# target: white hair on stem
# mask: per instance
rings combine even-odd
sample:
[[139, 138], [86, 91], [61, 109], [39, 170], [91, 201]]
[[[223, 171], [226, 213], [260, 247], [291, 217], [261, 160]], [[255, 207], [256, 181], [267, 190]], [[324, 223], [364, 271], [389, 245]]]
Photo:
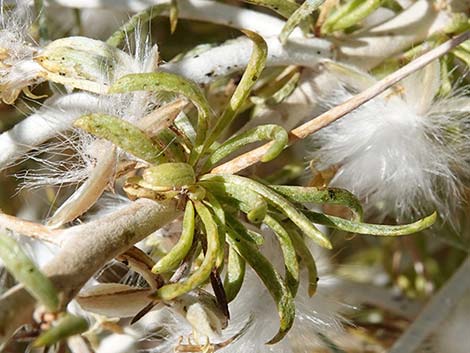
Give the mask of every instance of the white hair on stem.
[[42, 71], [39, 65], [33, 61], [33, 55], [37, 52], [38, 48], [32, 43], [32, 38], [27, 34], [32, 22], [30, 10], [27, 2], [21, 0], [16, 2], [14, 9], [8, 10], [4, 8], [4, 1], [0, 2], [0, 99], [9, 104], [13, 103], [21, 91], [30, 84], [40, 81], [39, 74]]
[[[27, 1], [19, 0], [15, 2], [15, 8], [9, 10], [5, 8], [4, 0], [0, 1], [0, 47], [2, 51], [2, 54], [8, 54], [8, 58], [4, 61], [7, 63], [13, 63], [13, 60], [19, 60], [31, 57], [33, 50], [33, 48], [28, 45], [32, 41], [28, 33], [29, 28], [32, 24], [30, 9]], [[4, 53], [3, 51], [8, 51], [8, 53]]]
[[0, 170], [12, 164], [26, 152], [44, 143], [48, 140], [69, 129], [76, 118], [88, 111], [92, 111], [98, 107], [98, 98], [92, 94], [84, 93], [75, 93], [70, 95], [60, 96], [54, 96], [47, 100], [41, 108], [9, 130], [0, 135], [0, 148], [3, 152], [0, 156]]
[[[90, 208], [99, 198], [109, 183], [114, 174], [118, 156], [112, 144], [98, 140], [90, 135], [76, 130], [77, 139], [66, 137], [62, 144], [55, 144], [51, 150], [46, 147], [37, 149], [40, 153], [47, 152], [63, 157], [67, 155], [67, 150], [76, 150], [72, 155], [58, 161], [49, 159], [43, 160], [45, 167], [40, 171], [32, 172], [28, 171], [24, 176], [26, 186], [60, 185], [85, 181], [57, 210], [47, 223], [51, 228], [56, 228], [80, 216]], [[128, 94], [97, 97], [93, 97], [86, 111], [76, 112], [65, 109], [61, 112], [65, 118], [57, 117], [58, 124], [65, 122], [71, 124], [77, 118], [90, 111], [110, 114], [135, 123], [137, 122], [156, 106], [157, 102], [147, 92], [136, 92]], [[138, 72], [150, 72], [156, 70], [158, 51], [157, 46], [151, 47], [149, 37], [143, 38], [137, 29], [133, 43], [127, 37], [127, 45], [130, 49], [133, 44], [135, 53], [127, 66], [120, 69], [129, 73]]]
[[32, 168], [19, 172], [15, 176], [22, 181], [21, 187], [28, 189], [37, 189], [48, 186], [65, 186], [78, 183], [84, 180], [91, 171], [97, 158], [97, 152], [94, 147], [94, 139], [75, 129], [70, 136], [64, 134], [60, 136], [54, 141], [43, 145], [27, 154], [25, 158], [35, 161], [40, 167]]
[[[372, 100], [350, 113], [344, 118], [319, 131], [310, 141], [319, 148], [312, 155], [316, 169], [321, 170], [333, 167], [339, 168], [330, 185], [346, 188], [364, 200], [366, 209], [377, 212], [381, 217], [394, 215], [399, 221], [424, 215], [436, 208], [444, 219], [448, 219], [461, 201], [463, 180], [470, 175], [467, 159], [470, 143], [468, 136], [468, 117], [470, 113], [470, 101], [466, 98], [457, 96], [435, 99], [440, 83], [439, 62], [434, 62], [406, 79], [397, 87]], [[353, 95], [344, 83], [338, 85], [336, 90], [322, 96], [321, 100], [326, 107], [335, 106]], [[341, 79], [342, 75], [350, 75], [352, 79], [362, 74], [363, 80], [348, 80], [356, 83], [353, 89], [360, 89], [374, 81], [372, 78], [360, 73], [352, 71], [348, 74], [343, 71], [340, 75], [332, 73], [332, 78]]]
[[[202, 84], [211, 82], [215, 78], [231, 74], [244, 69], [248, 63], [253, 44], [247, 37], [241, 37], [234, 40], [229, 41], [199, 54], [185, 58], [175, 63], [171, 62], [161, 66], [162, 70], [178, 74], [184, 76]], [[332, 43], [324, 39], [312, 38], [298, 39], [300, 38], [292, 38], [283, 46], [276, 36], [264, 37], [268, 47], [267, 66], [299, 65], [309, 67], [315, 67], [318, 63], [327, 58], [331, 59], [334, 55]]]
[[[87, 177], [86, 181], [64, 202], [48, 221], [47, 225], [53, 228], [57, 228], [68, 222], [73, 220], [80, 216], [91, 208], [101, 196], [104, 191], [114, 177], [116, 167], [119, 153], [111, 143], [99, 140], [91, 146], [96, 156], [96, 161]], [[106, 113], [120, 117], [121, 119], [130, 121], [136, 123], [155, 107], [157, 103], [152, 97], [152, 95], [146, 92], [135, 92], [130, 94], [101, 97], [100, 101], [101, 109]], [[133, 57], [134, 67], [129, 67], [128, 70], [137, 69], [137, 72], [152, 72], [157, 68], [158, 58], [158, 46], [151, 47], [148, 35], [144, 41], [140, 34], [140, 30], [135, 31], [135, 53]], [[127, 43], [130, 48], [129, 37]]]

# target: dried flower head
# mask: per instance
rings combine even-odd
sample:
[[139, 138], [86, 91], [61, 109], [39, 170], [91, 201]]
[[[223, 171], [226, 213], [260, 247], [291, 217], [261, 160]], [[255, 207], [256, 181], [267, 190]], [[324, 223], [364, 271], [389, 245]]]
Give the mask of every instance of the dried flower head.
[[[435, 62], [406, 79], [395, 88], [370, 101], [312, 137], [311, 142], [319, 148], [313, 153], [314, 167], [319, 170], [338, 168], [330, 185], [347, 188], [364, 200], [367, 208], [382, 217], [389, 216], [402, 220], [418, 215], [425, 215], [436, 208], [444, 219], [449, 219], [463, 197], [463, 186], [470, 172], [468, 164], [468, 129], [469, 99], [459, 94], [442, 97], [437, 96], [441, 84], [439, 63]], [[352, 97], [352, 92], [363, 89], [375, 81], [371, 76], [355, 71], [339, 74], [337, 68], [332, 68], [332, 77], [344, 81], [320, 99], [329, 108]]]

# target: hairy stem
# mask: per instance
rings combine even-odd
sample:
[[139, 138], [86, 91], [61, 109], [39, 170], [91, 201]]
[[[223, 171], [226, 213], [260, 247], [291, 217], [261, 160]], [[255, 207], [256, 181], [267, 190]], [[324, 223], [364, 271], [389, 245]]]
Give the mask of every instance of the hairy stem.
[[[161, 70], [178, 74], [202, 84], [208, 83], [219, 77], [231, 74], [242, 70], [248, 65], [253, 44], [248, 38], [241, 37], [194, 56], [189, 57], [175, 63], [168, 63], [161, 66]], [[332, 43], [326, 40], [314, 38], [297, 39], [293, 38], [287, 41], [285, 45], [281, 44], [277, 36], [264, 38], [268, 47], [268, 52], [266, 66], [301, 65], [299, 66], [313, 67], [317, 66], [320, 61], [326, 59], [332, 59], [334, 55]]]
[[[82, 287], [93, 275], [97, 271], [109, 261], [172, 220], [179, 215], [174, 202], [158, 203], [145, 199], [140, 199], [131, 204], [97, 220], [67, 229], [58, 233], [61, 248], [53, 260], [46, 265], [42, 270], [52, 281], [54, 285], [61, 295], [61, 305], [63, 309], [70, 302]], [[20, 326], [31, 322], [35, 301], [21, 286], [17, 286], [0, 296], [0, 345]]]

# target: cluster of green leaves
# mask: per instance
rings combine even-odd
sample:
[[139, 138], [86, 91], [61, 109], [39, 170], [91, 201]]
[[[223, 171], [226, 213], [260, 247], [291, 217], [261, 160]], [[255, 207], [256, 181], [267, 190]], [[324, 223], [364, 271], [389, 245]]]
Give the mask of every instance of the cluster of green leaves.
[[[262, 162], [276, 158], [288, 144], [288, 134], [282, 127], [275, 125], [264, 125], [236, 135], [223, 142], [218, 141], [222, 133], [232, 122], [247, 100], [264, 67], [267, 49], [264, 40], [256, 34], [246, 31], [246, 35], [254, 42], [253, 54], [239, 84], [221, 115], [216, 117], [204, 94], [196, 84], [180, 76], [163, 72], [128, 75], [117, 80], [110, 88], [109, 93], [118, 94], [140, 91], [154, 92], [165, 91], [185, 96], [194, 104], [198, 119], [182, 118], [156, 136], [149, 136], [137, 126], [113, 116], [101, 114], [89, 114], [77, 120], [75, 125], [98, 137], [111, 141], [122, 149], [149, 164], [140, 177], [133, 176], [127, 179], [125, 190], [134, 197], [147, 197], [160, 201], [176, 198], [184, 209], [183, 229], [179, 240], [170, 252], [158, 261], [153, 271], [169, 278], [183, 265], [194, 269], [186, 278], [175, 282], [167, 282], [154, 293], [154, 299], [170, 300], [204, 285], [210, 280], [213, 286], [221, 285], [220, 275], [226, 273], [222, 288], [214, 288], [219, 304], [225, 307], [240, 291], [245, 272], [246, 263], [256, 272], [271, 294], [277, 306], [280, 319], [280, 331], [267, 343], [275, 343], [282, 339], [291, 327], [295, 317], [294, 299], [299, 285], [299, 268], [305, 265], [309, 274], [309, 295], [314, 295], [317, 281], [316, 266], [306, 241], [308, 237], [322, 247], [331, 248], [331, 242], [313, 223], [318, 223], [326, 226], [356, 233], [392, 236], [409, 234], [430, 226], [435, 221], [435, 215], [405, 226], [387, 226], [362, 223], [362, 210], [359, 202], [349, 191], [338, 189], [319, 189], [311, 187], [268, 185], [262, 181], [236, 175], [207, 173], [220, 161], [250, 143], [270, 139], [274, 142]], [[272, 262], [261, 253], [263, 238], [259, 231], [254, 231], [247, 224], [257, 227], [262, 223], [271, 228], [282, 249], [286, 275], [279, 274]], [[304, 204], [341, 204], [351, 210], [352, 220], [344, 219], [310, 211]], [[177, 141], [170, 146], [162, 145], [162, 141]]]
[[[236, 89], [220, 116], [215, 115], [203, 92], [197, 84], [175, 74], [160, 72], [127, 75], [118, 79], [109, 89], [108, 94], [127, 94], [138, 91], [155, 92], [169, 92], [186, 97], [194, 105], [197, 115], [196, 119], [180, 114], [171, 127], [160, 130], [156, 136], [151, 136], [137, 126], [117, 117], [98, 113], [89, 114], [78, 119], [74, 125], [98, 137], [109, 140], [126, 152], [148, 163], [141, 176], [128, 176], [124, 190], [132, 197], [148, 197], [158, 201], [177, 199], [184, 212], [182, 233], [174, 247], [156, 262], [153, 271], [168, 280], [152, 295], [156, 300], [172, 300], [185, 293], [211, 282], [220, 305], [226, 308], [241, 290], [247, 264], [255, 271], [270, 293], [278, 309], [280, 321], [279, 331], [268, 343], [278, 342], [287, 334], [295, 319], [295, 298], [298, 290], [300, 269], [303, 265], [308, 271], [308, 295], [315, 295], [318, 278], [315, 261], [309, 249], [307, 237], [324, 248], [333, 248], [330, 240], [314, 224], [321, 224], [331, 228], [361, 234], [384, 236], [399, 236], [417, 232], [432, 225], [436, 218], [435, 214], [408, 225], [391, 226], [362, 223], [361, 203], [347, 190], [267, 184], [261, 180], [229, 174], [210, 174], [211, 169], [223, 160], [247, 145], [265, 140], [273, 141], [270, 148], [261, 161], [268, 162], [277, 157], [288, 145], [288, 132], [280, 126], [272, 124], [259, 126], [221, 141], [224, 130], [231, 125], [238, 113], [249, 108], [251, 102], [256, 104], [271, 100], [280, 101], [293, 90], [299, 77], [298, 71], [292, 70], [276, 84], [277, 92], [259, 92], [258, 97], [250, 95], [265, 66], [267, 51], [266, 42], [256, 33], [243, 31], [255, 43], [251, 59]], [[51, 312], [59, 310], [59, 301], [53, 285], [32, 263], [11, 238], [3, 235], [0, 239], [0, 256], [13, 275]], [[299, 6], [293, 1], [263, 0], [255, 1], [248, 2], [269, 7], [289, 19], [281, 34], [283, 43], [297, 25], [305, 30], [309, 15], [321, 5], [324, 1], [308, 0]], [[321, 29], [326, 33], [346, 29], [360, 21], [379, 5], [381, 1], [351, 0], [331, 14]], [[176, 27], [178, 8], [174, 0], [170, 5], [159, 5], [136, 15], [106, 41], [109, 46], [119, 46], [127, 33], [135, 29], [138, 23], [148, 21], [163, 11], [170, 11], [172, 28]], [[37, 339], [35, 345], [50, 345], [69, 335], [83, 332], [87, 325], [82, 319], [61, 313], [54, 326]], [[286, 272], [282, 276], [270, 260], [262, 253], [263, 236], [260, 230], [261, 223], [270, 228], [281, 248]], [[335, 204], [347, 207], [352, 215], [351, 220], [311, 211], [306, 205], [311, 204]], [[182, 265], [193, 270], [187, 277], [173, 282], [169, 280]], [[219, 278], [225, 274], [224, 282]]]

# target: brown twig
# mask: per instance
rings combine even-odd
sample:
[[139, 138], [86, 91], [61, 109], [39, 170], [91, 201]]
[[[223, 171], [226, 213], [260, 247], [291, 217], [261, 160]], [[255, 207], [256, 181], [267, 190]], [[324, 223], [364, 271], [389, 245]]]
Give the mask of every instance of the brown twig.
[[[411, 74], [422, 68], [434, 60], [444, 55], [457, 46], [466, 40], [470, 38], [470, 31], [466, 31], [444, 43], [436, 48], [424, 54], [395, 72], [386, 77], [367, 89], [339, 105], [294, 129], [289, 132], [289, 143], [290, 145], [309, 136], [344, 116], [380, 94]], [[215, 168], [210, 172], [214, 174], [236, 173], [260, 161], [272, 144], [272, 142], [264, 145], [239, 156]]]

